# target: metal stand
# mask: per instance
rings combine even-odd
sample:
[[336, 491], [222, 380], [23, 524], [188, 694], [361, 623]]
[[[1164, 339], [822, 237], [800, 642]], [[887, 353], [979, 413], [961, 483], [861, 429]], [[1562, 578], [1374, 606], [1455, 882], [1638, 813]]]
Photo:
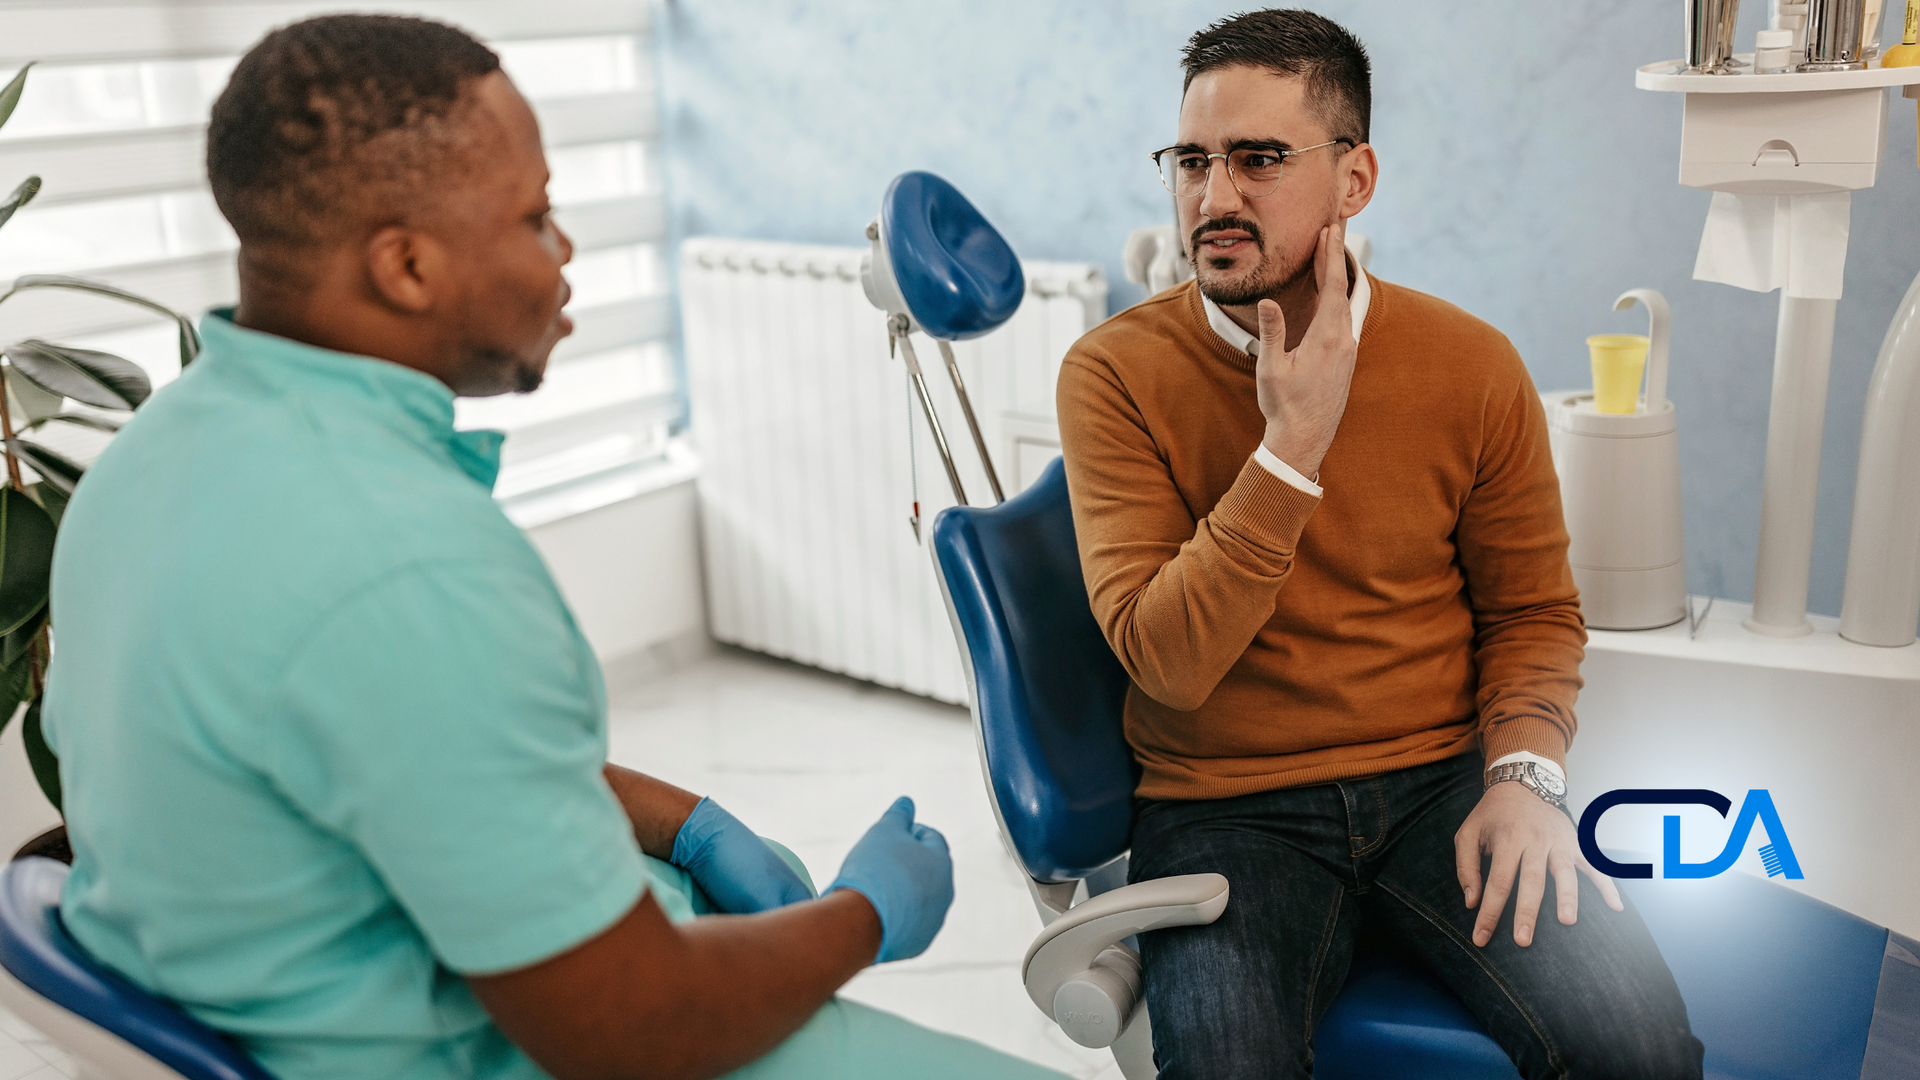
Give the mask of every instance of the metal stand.
[[937, 450], [944, 467], [957, 503], [964, 506], [969, 504], [952, 455], [911, 342], [906, 315], [896, 315], [889, 319], [890, 349], [894, 343], [898, 344]]
[[[910, 338], [909, 321], [905, 315], [895, 315], [889, 319], [890, 349], [897, 343], [957, 502], [960, 506], [969, 505], [952, 453], [937, 414]], [[1004, 493], [982, 431], [970, 402], [959, 367], [949, 343], [942, 339], [935, 339], [941, 353], [996, 503], [1004, 502]]]
[[957, 362], [949, 342], [943, 339], [935, 339], [941, 353], [980, 458], [988, 481], [994, 496], [996, 505], [1006, 500], [981, 429], [971, 405]]

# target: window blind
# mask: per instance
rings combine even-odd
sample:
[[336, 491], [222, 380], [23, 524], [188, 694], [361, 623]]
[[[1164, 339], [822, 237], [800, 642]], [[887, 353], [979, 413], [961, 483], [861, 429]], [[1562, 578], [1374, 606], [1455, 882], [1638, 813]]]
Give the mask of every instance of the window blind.
[[[222, 2], [0, 1], [0, 81], [27, 61], [37, 61], [18, 109], [0, 135], [0, 189], [36, 173], [45, 180], [41, 195], [0, 231], [0, 280], [31, 273], [67, 273], [108, 281], [192, 314], [236, 300], [235, 239], [214, 205], [203, 174], [208, 111], [240, 54], [272, 27], [332, 10], [420, 15], [460, 25], [491, 45], [541, 120], [557, 220], [577, 245], [568, 272], [576, 331], [556, 349], [544, 387], [531, 394], [459, 401], [459, 426], [500, 428], [510, 433], [496, 493], [511, 508], [539, 502], [541, 519], [567, 511], [569, 490], [605, 482], [664, 459], [684, 401], [666, 342], [671, 327], [657, 148], [657, 96], [646, 0], [578, 0], [540, 5], [517, 0], [349, 0], [348, 5], [230, 0]], [[158, 386], [179, 373], [170, 325], [110, 302], [52, 292], [21, 295], [0, 309], [0, 339], [34, 336], [117, 353], [146, 366]], [[44, 434], [69, 456], [91, 461], [107, 438], [74, 428]]]

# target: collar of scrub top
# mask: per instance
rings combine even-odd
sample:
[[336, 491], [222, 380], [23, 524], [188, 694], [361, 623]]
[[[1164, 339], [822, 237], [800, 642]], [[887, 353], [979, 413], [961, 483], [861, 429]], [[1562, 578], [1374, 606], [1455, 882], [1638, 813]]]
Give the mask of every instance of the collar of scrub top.
[[427, 374], [390, 361], [334, 351], [238, 326], [233, 321], [233, 307], [210, 310], [200, 323], [204, 349], [194, 366], [241, 367], [251, 376], [273, 386], [295, 389], [303, 399], [331, 395], [354, 399], [357, 412], [430, 448], [443, 448], [455, 466], [490, 491], [498, 475], [505, 433], [492, 430], [454, 430], [454, 394], [444, 383]]
[[[1202, 293], [1203, 307], [1211, 329], [1224, 341], [1243, 352], [1255, 357], [1259, 355], [1259, 338], [1240, 327], [1212, 300]], [[1371, 293], [1370, 282], [1365, 271], [1357, 266], [1349, 253], [1348, 264], [1351, 284], [1349, 296], [1354, 340], [1359, 341], [1370, 303]]]

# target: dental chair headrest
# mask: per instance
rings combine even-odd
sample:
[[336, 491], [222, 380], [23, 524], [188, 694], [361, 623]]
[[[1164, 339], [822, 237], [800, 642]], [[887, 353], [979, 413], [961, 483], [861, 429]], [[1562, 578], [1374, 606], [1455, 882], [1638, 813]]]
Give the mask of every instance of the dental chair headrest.
[[883, 199], [877, 227], [868, 229], [874, 248], [863, 266], [863, 284], [872, 303], [890, 314], [907, 314], [916, 329], [944, 340], [964, 340], [984, 335], [1011, 319], [1024, 297], [1025, 283], [1020, 263], [1009, 245], [968, 200], [948, 182], [928, 172], [915, 171], [902, 174], [891, 183]]

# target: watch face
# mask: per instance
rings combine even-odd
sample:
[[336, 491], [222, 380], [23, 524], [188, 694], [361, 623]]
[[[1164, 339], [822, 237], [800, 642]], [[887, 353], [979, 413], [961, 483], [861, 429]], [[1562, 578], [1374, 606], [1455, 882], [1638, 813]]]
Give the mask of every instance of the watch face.
[[1560, 778], [1544, 769], [1535, 768], [1531, 771], [1536, 781], [1544, 792], [1557, 798], [1566, 795], [1566, 785]]

